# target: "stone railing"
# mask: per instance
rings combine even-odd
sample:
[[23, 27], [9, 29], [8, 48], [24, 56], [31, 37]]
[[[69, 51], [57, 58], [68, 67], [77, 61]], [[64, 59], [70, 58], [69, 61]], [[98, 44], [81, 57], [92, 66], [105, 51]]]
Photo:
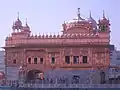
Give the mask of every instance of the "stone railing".
[[102, 44], [100, 45], [104, 44], [108, 44], [109, 43], [109, 39], [106, 38], [102, 39], [99, 38], [99, 34], [95, 34], [91, 33], [93, 34], [71, 34], [55, 35], [34, 35], [34, 36], [32, 35], [28, 37], [24, 38], [20, 38], [12, 39], [12, 37], [8, 37], [6, 41], [6, 46], [18, 44], [47, 44], [45, 45], [55, 44], [53, 45], [58, 44], [56, 45], [67, 44], [72, 45], [73, 43], [76, 44], [80, 44], [78, 45], [83, 44]]
[[89, 34], [87, 33], [82, 33], [78, 34], [66, 34], [58, 35], [60, 34], [55, 35], [57, 34], [51, 35], [43, 35], [45, 34], [41, 35], [32, 35], [29, 37], [27, 38], [76, 38], [89, 37], [98, 37], [100, 35], [98, 33], [94, 34], [94, 33]]
[[49, 85], [45, 84], [40, 84], [42, 85], [36, 84], [24, 84], [21, 86], [19, 87], [23, 87], [26, 88], [24, 87], [29, 88], [27, 87], [32, 88], [120, 88], [120, 84], [111, 84], [113, 85], [109, 84], [47, 84]]
[[53, 84], [46, 84], [40, 83], [42, 84], [38, 83], [23, 83], [25, 84], [18, 82], [20, 83], [16, 82], [18, 83], [13, 82], [12, 83], [6, 84], [2, 84], [0, 85], [0, 89], [3, 88], [5, 89], [3, 90], [7, 89], [8, 90], [12, 90], [9, 88], [35, 88], [33, 89], [38, 88], [120, 88], [120, 84], [66, 84], [68, 83], [60, 84], [57, 83]]
[[[99, 33], [93, 34], [95, 33], [89, 33], [91, 34], [87, 33], [81, 33], [77, 34], [61, 34], [63, 35], [57, 34], [58, 35], [54, 34], [48, 35], [49, 34], [45, 35], [47, 34], [40, 35], [42, 34], [36, 35], [38, 34], [35, 35], [31, 34], [31, 35], [26, 38], [28, 39], [33, 38], [37, 39], [38, 38], [42, 39], [47, 38], [78, 38], [79, 40], [79, 38], [92, 37], [98, 37], [99, 35]], [[12, 36], [10, 36], [5, 39], [7, 40], [12, 40]]]

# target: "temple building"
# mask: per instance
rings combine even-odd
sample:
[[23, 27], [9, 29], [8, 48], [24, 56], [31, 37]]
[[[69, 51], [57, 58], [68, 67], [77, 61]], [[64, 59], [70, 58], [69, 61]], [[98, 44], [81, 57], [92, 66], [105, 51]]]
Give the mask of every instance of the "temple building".
[[6, 38], [5, 43], [5, 47], [3, 47], [5, 50], [5, 59], [6, 71], [5, 69], [7, 79], [10, 80], [10, 79], [15, 80], [20, 79], [29, 80], [40, 79], [44, 79], [47, 77], [67, 76], [74, 74], [79, 74], [80, 71], [87, 70], [95, 70], [100, 69], [98, 70], [103, 70], [108, 68], [110, 64], [110, 56], [109, 52], [110, 36], [110, 25], [109, 21], [105, 16], [103, 11], [103, 17], [96, 22], [90, 13], [89, 18], [83, 18], [81, 15], [80, 10], [78, 7], [77, 17], [72, 20], [68, 22], [65, 22], [62, 24], [63, 28], [62, 35], [34, 35], [36, 36], [31, 35], [31, 29], [26, 21], [25, 27], [18, 16], [17, 20], [14, 22], [12, 27], [13, 31], [10, 36]]

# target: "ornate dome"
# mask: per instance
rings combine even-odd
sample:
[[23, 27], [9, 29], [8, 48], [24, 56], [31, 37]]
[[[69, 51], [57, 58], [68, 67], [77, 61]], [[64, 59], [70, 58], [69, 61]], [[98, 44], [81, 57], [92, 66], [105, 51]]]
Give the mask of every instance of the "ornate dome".
[[83, 19], [80, 15], [80, 8], [78, 8], [78, 13], [76, 18], [68, 22], [69, 23], [88, 23], [88, 20], [87, 19]]
[[22, 23], [19, 18], [19, 13], [18, 11], [18, 16], [16, 21], [15, 21], [14, 25], [16, 29], [21, 29], [22, 27]]
[[15, 22], [15, 26], [22, 26], [22, 22], [19, 20], [19, 16]]
[[[77, 18], [74, 19], [66, 23], [64, 21], [64, 24], [62, 24], [63, 28], [63, 33], [68, 33], [68, 32], [72, 33], [70, 32], [76, 33], [74, 32], [78, 33], [79, 31], [79, 33], [86, 32], [90, 31], [91, 32], [97, 30], [97, 23], [96, 22], [92, 17], [90, 12], [90, 17], [88, 18], [82, 18], [80, 15], [80, 8], [78, 8]], [[68, 31], [74, 28], [76, 28], [76, 29], [73, 31]], [[75, 31], [76, 30], [78, 29], [77, 28], [80, 28], [78, 31]], [[85, 30], [84, 31], [84, 29], [85, 29]], [[86, 30], [87, 28], [87, 31]]]
[[15, 24], [14, 22], [12, 28], [13, 30], [18, 29], [16, 30], [22, 29], [22, 22], [20, 20], [18, 15], [17, 21], [16, 19]]

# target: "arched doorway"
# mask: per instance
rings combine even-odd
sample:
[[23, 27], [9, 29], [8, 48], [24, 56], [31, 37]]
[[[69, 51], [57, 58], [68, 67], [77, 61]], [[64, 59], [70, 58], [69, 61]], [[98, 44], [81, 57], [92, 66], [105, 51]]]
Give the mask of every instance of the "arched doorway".
[[27, 75], [26, 76], [26, 80], [28, 81], [30, 81], [33, 80], [31, 81], [40, 80], [44, 79], [44, 76], [42, 71], [35, 69], [28, 71]]

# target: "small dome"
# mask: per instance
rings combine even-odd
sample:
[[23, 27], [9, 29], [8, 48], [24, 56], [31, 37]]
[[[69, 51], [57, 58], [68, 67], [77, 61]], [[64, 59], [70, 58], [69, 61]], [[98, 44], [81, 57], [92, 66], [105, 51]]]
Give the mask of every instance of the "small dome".
[[105, 16], [105, 14], [103, 10], [103, 15], [102, 19], [99, 20], [99, 23], [109, 23], [109, 18], [108, 20]]
[[28, 31], [26, 30], [30, 30], [30, 28], [27, 24], [26, 26], [23, 26], [23, 30]]
[[16, 20], [14, 25], [18, 27], [21, 27], [22, 25], [22, 23], [19, 18], [19, 11], [18, 14], [17, 20]]
[[104, 17], [100, 19], [99, 22], [103, 22], [110, 21], [105, 17]]
[[30, 31], [30, 28], [27, 23], [27, 18], [26, 20], [26, 24], [27, 25], [23, 26], [23, 30], [26, 31]]
[[19, 19], [19, 17], [16, 22], [15, 20], [15, 26], [22, 26], [22, 23]]

